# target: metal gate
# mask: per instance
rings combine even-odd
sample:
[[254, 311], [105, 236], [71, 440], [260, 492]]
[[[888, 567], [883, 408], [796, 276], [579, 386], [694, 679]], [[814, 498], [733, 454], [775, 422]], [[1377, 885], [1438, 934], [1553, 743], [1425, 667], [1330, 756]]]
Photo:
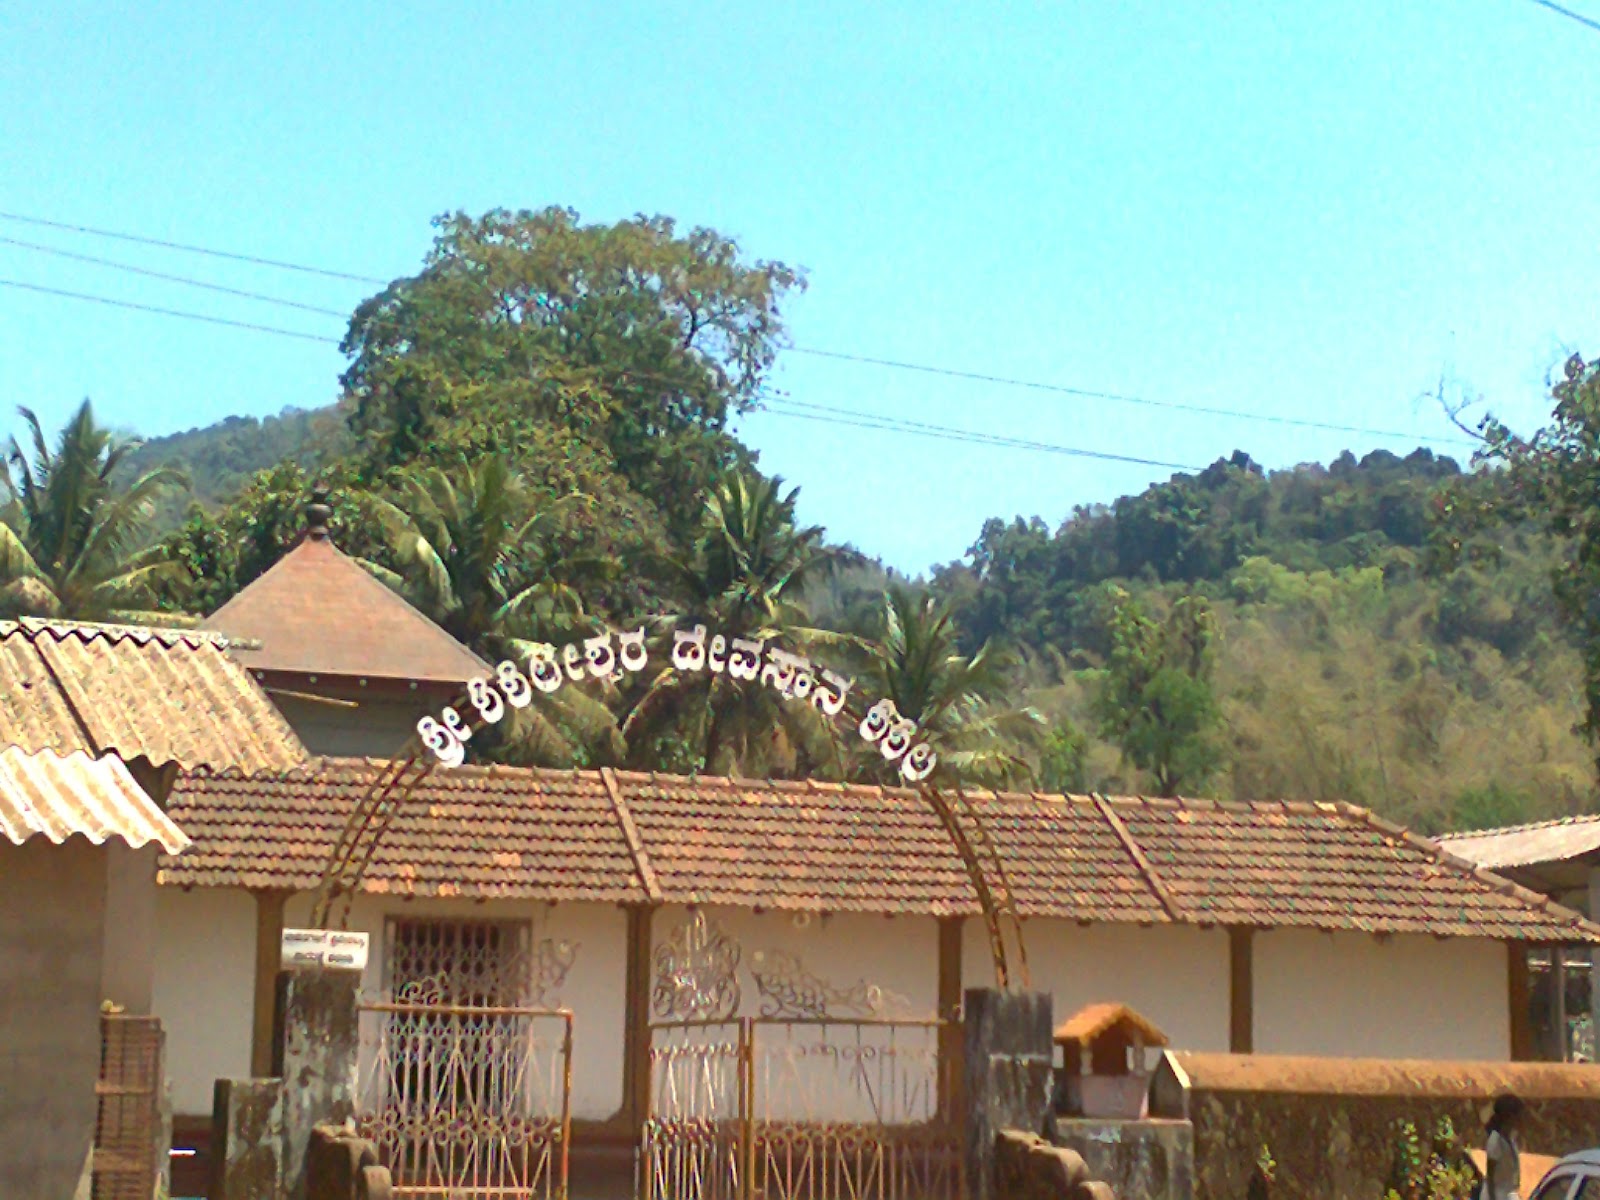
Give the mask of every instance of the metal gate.
[[440, 1197], [449, 1200], [566, 1200], [568, 1176], [573, 1015], [567, 1009], [404, 1003], [364, 1003], [360, 1009], [362, 1036], [356, 1112], [360, 1132], [377, 1146], [380, 1160], [393, 1173], [395, 1195]]
[[935, 1020], [745, 1018], [667, 1022], [651, 1026], [651, 1106], [641, 1144], [640, 1190], [643, 1200], [906, 1200], [961, 1200], [965, 1193], [962, 1136], [953, 1109], [951, 1081], [943, 1076], [939, 1048], [945, 1023]]

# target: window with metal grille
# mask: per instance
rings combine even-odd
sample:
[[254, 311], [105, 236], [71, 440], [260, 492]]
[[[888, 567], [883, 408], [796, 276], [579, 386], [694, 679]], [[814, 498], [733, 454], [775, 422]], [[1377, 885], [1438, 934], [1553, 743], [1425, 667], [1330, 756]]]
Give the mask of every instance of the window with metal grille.
[[531, 981], [531, 923], [525, 922], [481, 921], [446, 919], [389, 918], [386, 924], [384, 970], [386, 991], [396, 1002], [418, 1001], [434, 1005], [503, 1007], [526, 1004]]

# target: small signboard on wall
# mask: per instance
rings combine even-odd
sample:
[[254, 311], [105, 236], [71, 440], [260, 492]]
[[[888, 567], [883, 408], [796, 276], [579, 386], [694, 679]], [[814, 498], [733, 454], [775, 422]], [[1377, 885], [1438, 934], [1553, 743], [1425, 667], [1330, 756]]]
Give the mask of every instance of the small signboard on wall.
[[283, 969], [302, 969], [316, 967], [360, 972], [365, 969], [368, 959], [369, 935], [362, 932], [319, 930], [285, 929], [282, 934], [280, 963]]

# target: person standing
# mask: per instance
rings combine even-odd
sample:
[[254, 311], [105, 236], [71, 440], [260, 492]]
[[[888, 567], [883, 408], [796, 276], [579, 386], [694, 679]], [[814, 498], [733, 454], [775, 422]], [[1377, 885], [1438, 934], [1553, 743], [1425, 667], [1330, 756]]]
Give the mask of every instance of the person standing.
[[1495, 1098], [1486, 1126], [1486, 1168], [1485, 1179], [1477, 1200], [1520, 1200], [1520, 1131], [1526, 1107], [1518, 1096], [1506, 1093]]

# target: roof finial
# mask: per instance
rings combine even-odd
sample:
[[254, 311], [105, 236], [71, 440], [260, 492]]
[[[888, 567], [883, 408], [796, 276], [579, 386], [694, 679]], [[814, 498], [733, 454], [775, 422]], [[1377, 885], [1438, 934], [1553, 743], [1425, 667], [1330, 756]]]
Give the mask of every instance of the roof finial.
[[328, 536], [328, 522], [332, 519], [333, 511], [328, 503], [329, 493], [325, 487], [318, 486], [312, 490], [311, 503], [306, 507], [307, 536], [314, 540], [326, 540]]

